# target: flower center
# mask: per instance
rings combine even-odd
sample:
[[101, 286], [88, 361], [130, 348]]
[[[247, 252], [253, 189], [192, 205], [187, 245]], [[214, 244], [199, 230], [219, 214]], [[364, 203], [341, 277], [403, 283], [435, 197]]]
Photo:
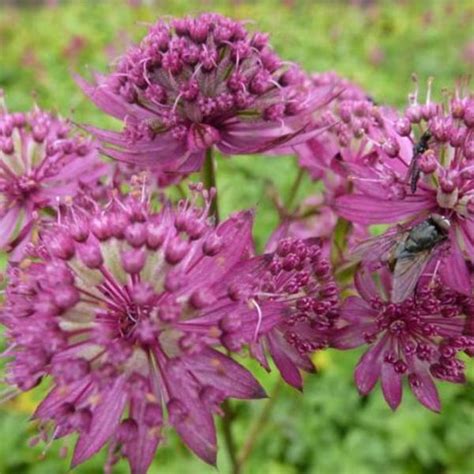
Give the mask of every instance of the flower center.
[[31, 197], [31, 195], [39, 189], [39, 184], [33, 177], [29, 176], [21, 176], [7, 185], [6, 193], [14, 200], [24, 201]]

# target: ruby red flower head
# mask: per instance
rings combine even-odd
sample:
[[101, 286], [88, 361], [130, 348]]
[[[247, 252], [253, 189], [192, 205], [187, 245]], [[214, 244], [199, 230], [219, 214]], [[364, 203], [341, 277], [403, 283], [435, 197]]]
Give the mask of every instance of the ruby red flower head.
[[198, 170], [202, 165], [206, 150], [214, 146], [226, 154], [246, 154], [268, 151], [284, 143], [292, 143], [309, 123], [309, 113], [332, 98], [329, 87], [317, 90], [310, 87], [310, 82], [297, 67], [283, 62], [269, 46], [267, 35], [258, 32], [251, 34], [242, 23], [213, 13], [206, 13], [194, 18], [187, 17], [166, 22], [161, 20], [154, 24], [140, 44], [129, 49], [109, 75], [95, 74], [95, 84], [90, 84], [78, 77], [78, 83], [86, 94], [100, 109], [122, 121], [125, 127], [121, 133], [88, 127], [104, 144], [104, 149], [110, 157], [144, 166], [155, 165], [169, 171], [189, 172]]
[[454, 383], [465, 383], [465, 364], [456, 356], [462, 352], [472, 353], [474, 346], [474, 336], [466, 330], [466, 323], [472, 320], [474, 312], [474, 299], [460, 294], [443, 286], [438, 279], [425, 279], [417, 294], [398, 304], [390, 302], [392, 277], [385, 269], [379, 272], [381, 284], [377, 286], [369, 272], [363, 270], [356, 274], [355, 283], [358, 295], [347, 297], [341, 308], [340, 327], [332, 340], [332, 345], [339, 349], [350, 349], [362, 346], [369, 346], [355, 369], [355, 382], [361, 394], [368, 395], [380, 379], [384, 398], [392, 409], [397, 409], [402, 399], [402, 381], [406, 376], [411, 390], [420, 403], [432, 410], [439, 411], [441, 407], [435, 380], [442, 380]]
[[[26, 113], [9, 113], [4, 106], [0, 103], [0, 248], [13, 250], [15, 246], [28, 241], [36, 212], [46, 208], [56, 207], [61, 198], [74, 196], [82, 186], [95, 182], [104, 172], [106, 165], [100, 161], [97, 150], [93, 142], [71, 133], [71, 125], [66, 121], [37, 107]], [[21, 245], [14, 256], [20, 252]]]
[[79, 435], [73, 455], [73, 466], [82, 463], [109, 442], [109, 466], [123, 456], [128, 457], [132, 472], [138, 474], [146, 472], [163, 437], [162, 428], [165, 423], [174, 427], [188, 447], [207, 462], [214, 463], [216, 458], [216, 435], [212, 416], [225, 398], [256, 398], [264, 396], [264, 391], [248, 371], [215, 348], [225, 341], [230, 326], [223, 322], [238, 306], [230, 296], [216, 291], [239, 262], [248, 257], [251, 247], [252, 212], [237, 213], [216, 227], [208, 218], [210, 195], [198, 186], [194, 200], [201, 194], [206, 202], [203, 208], [187, 201], [174, 208], [167, 204], [157, 212], [149, 205], [146, 189], [136, 182], [130, 195], [113, 195], [107, 206], [90, 204], [87, 209], [71, 205], [58, 222], [42, 229], [36, 246], [31, 244], [23, 261], [10, 269], [5, 302], [0, 314], [10, 346], [5, 355], [11, 359], [7, 367], [7, 382], [23, 391], [38, 385], [44, 377], [53, 378], [53, 388], [39, 406], [34, 416], [46, 428], [43, 437], [55, 439], [74, 433]]

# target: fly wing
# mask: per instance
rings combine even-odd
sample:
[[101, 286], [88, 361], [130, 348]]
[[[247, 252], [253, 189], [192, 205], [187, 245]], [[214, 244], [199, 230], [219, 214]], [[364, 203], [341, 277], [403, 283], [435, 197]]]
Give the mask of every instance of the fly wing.
[[376, 237], [370, 238], [358, 244], [351, 252], [351, 260], [357, 261], [364, 260], [372, 263], [378, 261], [383, 263], [389, 260], [391, 253], [406, 236], [406, 232], [401, 234], [396, 229], [392, 229], [384, 234]]
[[425, 251], [409, 254], [407, 253], [403, 254], [397, 258], [393, 273], [393, 283], [391, 299], [392, 303], [400, 303], [411, 296], [420, 278], [424, 271], [432, 253], [429, 249]]

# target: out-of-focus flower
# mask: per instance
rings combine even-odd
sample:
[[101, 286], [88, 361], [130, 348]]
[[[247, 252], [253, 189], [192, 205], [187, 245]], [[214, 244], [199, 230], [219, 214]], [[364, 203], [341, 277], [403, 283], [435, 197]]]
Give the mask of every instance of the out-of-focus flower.
[[88, 45], [86, 38], [80, 35], [75, 35], [70, 38], [69, 42], [62, 51], [62, 54], [66, 60], [75, 61]]
[[255, 257], [237, 267], [234, 273], [234, 281], [227, 287], [233, 296], [253, 310], [257, 316], [254, 320], [240, 323], [229, 341], [237, 346], [243, 342], [250, 342], [251, 354], [268, 370], [267, 353], [271, 356], [285, 381], [296, 388], [301, 389], [303, 382], [299, 369], [311, 372], [314, 368], [310, 358], [313, 352], [327, 347], [338, 316], [339, 292], [332, 275], [330, 264], [323, 256], [318, 239], [303, 240], [291, 238], [279, 240], [275, 252]]
[[399, 304], [392, 303], [388, 296], [391, 291], [392, 277], [388, 271], [382, 270], [379, 274], [382, 287], [377, 288], [369, 272], [361, 271], [356, 275], [355, 283], [359, 296], [350, 296], [343, 302], [340, 319], [341, 327], [336, 333], [332, 341], [333, 346], [340, 349], [350, 349], [368, 344], [369, 348], [361, 358], [355, 371], [355, 381], [360, 392], [365, 395], [372, 391], [377, 381], [380, 380], [384, 397], [391, 408], [396, 409], [402, 401], [402, 378], [407, 377], [410, 388], [415, 396], [423, 405], [432, 410], [439, 411], [441, 407], [434, 379], [457, 383], [465, 382], [464, 363], [456, 356], [463, 351], [470, 352], [474, 351], [474, 335], [465, 331], [467, 321], [472, 320], [474, 313], [474, 300], [449, 289], [444, 286], [436, 279], [429, 281], [412, 297]]
[[84, 93], [102, 110], [124, 122], [122, 133], [86, 127], [104, 142], [104, 150], [110, 157], [144, 166], [158, 166], [167, 171], [191, 172], [200, 169], [207, 150], [214, 146], [225, 154], [246, 154], [270, 151], [304, 139], [311, 112], [332, 100], [331, 87], [313, 88], [305, 74], [298, 68], [282, 61], [269, 46], [267, 35], [259, 32], [250, 35], [242, 23], [216, 14], [203, 14], [195, 18], [175, 19], [168, 23], [160, 21], [153, 25], [140, 44], [130, 49], [120, 60], [112, 73], [108, 75], [95, 74], [95, 84], [90, 84], [81, 78], [76, 78]]
[[[378, 146], [376, 140], [381, 141], [386, 133], [386, 124], [379, 109], [368, 95], [362, 88], [333, 72], [327, 72], [312, 75], [312, 83], [315, 90], [331, 88], [337, 97], [324, 109], [316, 111], [312, 118], [312, 127], [318, 131], [317, 135], [294, 147], [298, 157], [299, 165], [307, 171], [313, 181], [321, 180], [325, 185], [322, 194], [312, 196], [299, 207], [296, 212], [282, 223], [276, 233], [299, 238], [321, 237], [325, 255], [329, 254], [331, 240], [338, 220], [334, 209], [335, 199], [351, 192], [353, 184], [348, 178], [347, 163], [356, 163], [359, 158]], [[367, 237], [368, 233], [366, 226], [354, 223], [348, 235], [350, 248], [359, 239]]]
[[447, 250], [436, 254], [440, 265], [440, 272], [443, 282], [455, 290], [468, 294], [472, 293], [467, 261], [474, 261], [474, 99], [470, 96], [463, 97], [457, 94], [449, 101], [448, 106], [431, 102], [429, 96], [425, 105], [418, 105], [415, 93], [412, 98], [412, 104], [393, 125], [394, 135], [386, 139], [384, 146], [352, 163], [345, 163], [355, 193], [339, 197], [336, 201], [335, 209], [338, 214], [351, 221], [366, 225], [375, 224], [408, 222], [407, 226], [412, 227], [435, 213], [450, 221]]
[[461, 56], [462, 60], [466, 63], [468, 67], [474, 67], [474, 40], [469, 40], [465, 45], [462, 51], [462, 55]]
[[[234, 328], [229, 315], [237, 315], [244, 325], [247, 317], [237, 311], [241, 306], [229, 292], [219, 293], [238, 263], [247, 258], [251, 249], [252, 213], [237, 213], [216, 227], [208, 218], [211, 195], [198, 186], [195, 200], [201, 193], [206, 203], [203, 209], [188, 201], [174, 208], [167, 204], [157, 213], [149, 206], [146, 188], [137, 181], [129, 195], [114, 194], [107, 206], [89, 204], [89, 210], [71, 204], [56, 223], [42, 229], [38, 244], [30, 245], [21, 264], [11, 267], [4, 306], [0, 314], [10, 346], [5, 355], [10, 358], [6, 380], [24, 392], [36, 386], [47, 376], [53, 379], [54, 387], [36, 410], [34, 418], [40, 420], [44, 430], [43, 438], [58, 439], [76, 432], [79, 436], [73, 455], [73, 465], [81, 464], [109, 442], [108, 470], [122, 456], [128, 458], [133, 474], [146, 473], [162, 437], [162, 428], [165, 422], [174, 427], [188, 447], [206, 462], [216, 463], [216, 435], [212, 415], [226, 398], [260, 398], [265, 392], [247, 370], [216, 349]], [[248, 319], [255, 321], [255, 310], [247, 308]]]
[[302, 144], [298, 144], [295, 148], [299, 158], [300, 165], [308, 171], [313, 180], [319, 179], [323, 177], [330, 171], [337, 173], [341, 170], [334, 169], [337, 161], [352, 162], [365, 155], [384, 141], [387, 134], [386, 128], [388, 124], [383, 118], [389, 111], [387, 109], [383, 115], [380, 109], [362, 88], [333, 72], [326, 72], [319, 74], [313, 74], [312, 79], [313, 87], [317, 90], [321, 88], [325, 91], [329, 86], [337, 95], [336, 99], [327, 107], [316, 112], [313, 117], [313, 126], [321, 133]]
[[376, 67], [379, 66], [385, 61], [386, 55], [383, 49], [379, 46], [373, 46], [368, 52], [367, 57], [368, 61], [371, 65]]
[[93, 142], [80, 136], [72, 134], [70, 125], [67, 121], [36, 108], [27, 113], [9, 113], [4, 106], [0, 103], [0, 249], [5, 250], [8, 246], [13, 247], [27, 241], [31, 231], [35, 212], [47, 208], [56, 207], [60, 199], [66, 196], [75, 196], [80, 187], [96, 181], [105, 171], [106, 165], [100, 161], [97, 149]]

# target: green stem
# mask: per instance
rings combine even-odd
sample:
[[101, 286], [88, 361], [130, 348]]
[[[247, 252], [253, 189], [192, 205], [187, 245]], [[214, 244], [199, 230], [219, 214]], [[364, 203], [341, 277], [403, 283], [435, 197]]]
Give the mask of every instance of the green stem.
[[231, 464], [231, 474], [240, 474], [241, 471], [239, 463], [237, 459], [236, 446], [232, 430], [232, 423], [234, 416], [232, 411], [228, 400], [225, 400], [221, 406], [225, 415], [222, 418], [222, 430], [224, 438], [224, 441], [226, 448]]
[[212, 148], [208, 148], [206, 151], [206, 155], [204, 165], [202, 172], [202, 180], [204, 185], [207, 190], [214, 188], [216, 191], [216, 195], [213, 200], [211, 204], [210, 213], [215, 219], [217, 224], [219, 221], [219, 217], [218, 196], [217, 192], [216, 171], [216, 165], [214, 156]]
[[283, 380], [280, 378], [276, 383], [260, 414], [250, 428], [249, 433], [243, 446], [237, 458], [238, 472], [241, 472], [243, 466], [249, 457], [258, 437], [261, 433], [270, 416], [272, 410], [276, 403], [279, 394], [283, 385]]
[[292, 185], [287, 199], [285, 203], [285, 207], [288, 212], [292, 211], [291, 210], [291, 207], [293, 203], [298, 191], [303, 179], [305, 172], [303, 168], [299, 167], [298, 169], [298, 173]]
[[187, 194], [182, 184], [183, 183], [180, 183], [176, 185], [176, 188], [181, 198], [185, 200], [187, 199]]

